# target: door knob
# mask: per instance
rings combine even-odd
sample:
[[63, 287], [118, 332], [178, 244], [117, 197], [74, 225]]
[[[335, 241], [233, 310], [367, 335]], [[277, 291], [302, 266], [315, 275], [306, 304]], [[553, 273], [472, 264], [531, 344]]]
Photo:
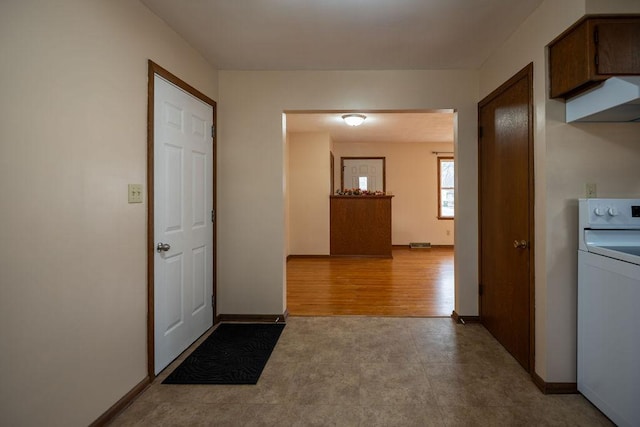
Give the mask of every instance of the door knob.
[[165, 243], [159, 242], [156, 248], [158, 253], [169, 251], [170, 249], [170, 245], [167, 243]]
[[528, 242], [525, 240], [514, 240], [513, 244], [514, 248], [520, 249], [524, 249], [528, 247]]

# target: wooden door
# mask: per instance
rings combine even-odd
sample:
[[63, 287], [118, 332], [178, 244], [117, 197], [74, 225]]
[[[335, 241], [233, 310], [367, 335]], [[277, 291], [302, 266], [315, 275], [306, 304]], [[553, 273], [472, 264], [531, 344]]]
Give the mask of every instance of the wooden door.
[[533, 201], [532, 72], [533, 68], [531, 64], [479, 103], [479, 162], [480, 280], [480, 313], [483, 324], [528, 372], [533, 370]]

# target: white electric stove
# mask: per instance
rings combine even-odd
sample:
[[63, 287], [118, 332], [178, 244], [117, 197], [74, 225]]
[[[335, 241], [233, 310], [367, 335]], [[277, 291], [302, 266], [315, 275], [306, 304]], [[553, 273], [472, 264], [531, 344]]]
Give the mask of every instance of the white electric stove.
[[638, 324], [640, 305], [640, 199], [579, 199], [578, 292], [578, 390], [615, 423], [620, 426], [640, 426], [640, 328]]

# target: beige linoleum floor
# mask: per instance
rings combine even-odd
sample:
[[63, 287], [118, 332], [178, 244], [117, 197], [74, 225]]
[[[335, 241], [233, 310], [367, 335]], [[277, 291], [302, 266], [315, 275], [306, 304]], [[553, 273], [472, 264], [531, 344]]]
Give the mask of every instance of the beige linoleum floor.
[[447, 318], [304, 317], [290, 317], [277, 345], [257, 385], [226, 386], [214, 385], [164, 385], [160, 382], [188, 352], [163, 372], [141, 396], [111, 423], [115, 426], [375, 426], [513, 426], [536, 425], [565, 426], [613, 425], [581, 395], [543, 395], [533, 384], [529, 376], [481, 325], [474, 324], [460, 325]]

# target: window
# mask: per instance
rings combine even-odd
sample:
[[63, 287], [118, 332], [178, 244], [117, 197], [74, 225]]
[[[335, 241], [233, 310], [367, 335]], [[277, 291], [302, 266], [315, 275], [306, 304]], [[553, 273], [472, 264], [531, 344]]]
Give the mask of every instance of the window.
[[359, 189], [365, 191], [369, 190], [368, 189], [368, 179], [365, 175], [364, 177], [359, 177]]
[[438, 219], [454, 219], [454, 161], [453, 157], [438, 157]]

